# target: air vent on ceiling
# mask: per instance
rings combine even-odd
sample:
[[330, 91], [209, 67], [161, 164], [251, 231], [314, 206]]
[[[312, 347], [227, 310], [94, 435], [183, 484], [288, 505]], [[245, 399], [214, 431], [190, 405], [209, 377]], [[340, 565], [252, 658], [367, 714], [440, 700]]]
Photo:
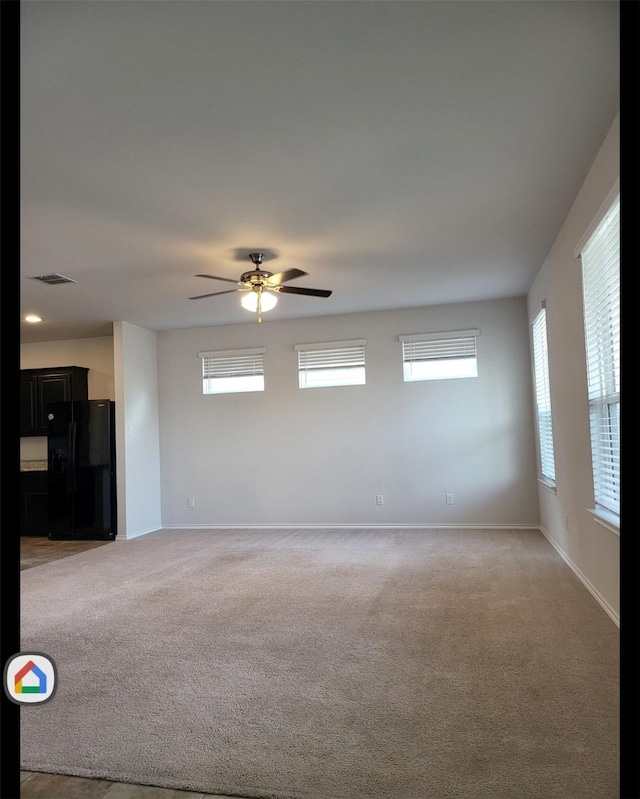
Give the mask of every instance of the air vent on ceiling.
[[52, 285], [64, 283], [76, 283], [77, 281], [57, 273], [44, 275], [36, 276], [29, 276], [33, 279]]

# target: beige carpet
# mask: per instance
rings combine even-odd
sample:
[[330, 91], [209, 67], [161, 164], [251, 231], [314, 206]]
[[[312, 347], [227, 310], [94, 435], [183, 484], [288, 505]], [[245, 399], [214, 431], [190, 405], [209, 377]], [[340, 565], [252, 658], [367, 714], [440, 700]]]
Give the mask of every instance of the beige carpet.
[[49, 704], [21, 708], [21, 768], [252, 797], [299, 799], [612, 799], [618, 795], [618, 629], [538, 531], [375, 530], [165, 531], [93, 550], [21, 572], [22, 649], [46, 652], [56, 660], [60, 686]]

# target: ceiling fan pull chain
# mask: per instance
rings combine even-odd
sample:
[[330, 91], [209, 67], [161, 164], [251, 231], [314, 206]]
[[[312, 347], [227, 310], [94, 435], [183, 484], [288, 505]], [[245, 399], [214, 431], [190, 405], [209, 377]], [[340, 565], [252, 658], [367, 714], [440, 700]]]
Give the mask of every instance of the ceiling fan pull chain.
[[258, 319], [258, 323], [261, 323], [261, 303], [262, 289], [259, 289], [257, 293], [257, 305]]

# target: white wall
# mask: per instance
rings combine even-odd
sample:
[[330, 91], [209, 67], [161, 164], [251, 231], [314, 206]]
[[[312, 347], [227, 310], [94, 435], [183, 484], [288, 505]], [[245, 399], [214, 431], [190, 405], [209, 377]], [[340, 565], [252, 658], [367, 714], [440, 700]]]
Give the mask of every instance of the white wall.
[[[113, 337], [109, 336], [39, 343], [22, 344], [20, 350], [20, 369], [78, 366], [89, 368], [88, 379], [88, 399], [115, 399]], [[21, 460], [47, 460], [47, 437], [21, 437]]]
[[528, 314], [532, 318], [544, 298], [547, 304], [547, 318], [550, 384], [556, 465], [557, 495], [539, 486], [541, 523], [543, 529], [565, 558], [614, 618], [619, 615], [619, 535], [596, 522], [587, 509], [594, 507], [589, 426], [580, 262], [574, 257], [574, 250], [589, 229], [619, 177], [619, 116], [617, 116], [554, 244], [528, 294]]
[[[289, 321], [278, 321], [196, 329], [158, 332], [158, 345], [163, 526], [409, 524], [538, 525], [538, 511], [526, 303], [525, 298]], [[479, 378], [403, 383], [399, 334], [478, 328]], [[299, 390], [295, 344], [366, 337], [367, 385]], [[204, 396], [199, 351], [265, 346], [265, 392]], [[445, 505], [445, 492], [454, 492], [455, 505]], [[384, 506], [375, 506], [375, 494], [384, 494]], [[188, 508], [188, 497], [195, 497], [196, 507]]]
[[116, 430], [118, 502], [118, 539], [131, 538], [161, 528], [159, 438], [156, 333], [126, 322], [114, 322], [114, 347], [116, 410]]

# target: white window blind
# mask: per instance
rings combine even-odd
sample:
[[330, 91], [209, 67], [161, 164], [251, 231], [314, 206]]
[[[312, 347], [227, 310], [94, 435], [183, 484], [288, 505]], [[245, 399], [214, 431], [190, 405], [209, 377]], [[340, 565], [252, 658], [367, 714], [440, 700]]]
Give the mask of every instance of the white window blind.
[[366, 339], [294, 345], [298, 353], [299, 387], [304, 388], [337, 386], [342, 385], [361, 385], [366, 383], [365, 362], [365, 353]]
[[580, 252], [582, 273], [584, 321], [587, 365], [593, 476], [596, 507], [619, 515], [620, 509], [620, 200], [618, 196]]
[[476, 340], [480, 330], [466, 330], [406, 335], [398, 337], [402, 344], [404, 381], [410, 381], [477, 377], [477, 351]]
[[535, 317], [532, 324], [535, 394], [540, 460], [540, 472], [543, 479], [555, 485], [555, 467], [550, 390], [549, 377], [547, 336], [546, 308], [543, 302], [542, 307]]
[[264, 391], [264, 374], [263, 355], [266, 349], [262, 348], [252, 349], [205, 352], [197, 353], [202, 360], [203, 394]]

